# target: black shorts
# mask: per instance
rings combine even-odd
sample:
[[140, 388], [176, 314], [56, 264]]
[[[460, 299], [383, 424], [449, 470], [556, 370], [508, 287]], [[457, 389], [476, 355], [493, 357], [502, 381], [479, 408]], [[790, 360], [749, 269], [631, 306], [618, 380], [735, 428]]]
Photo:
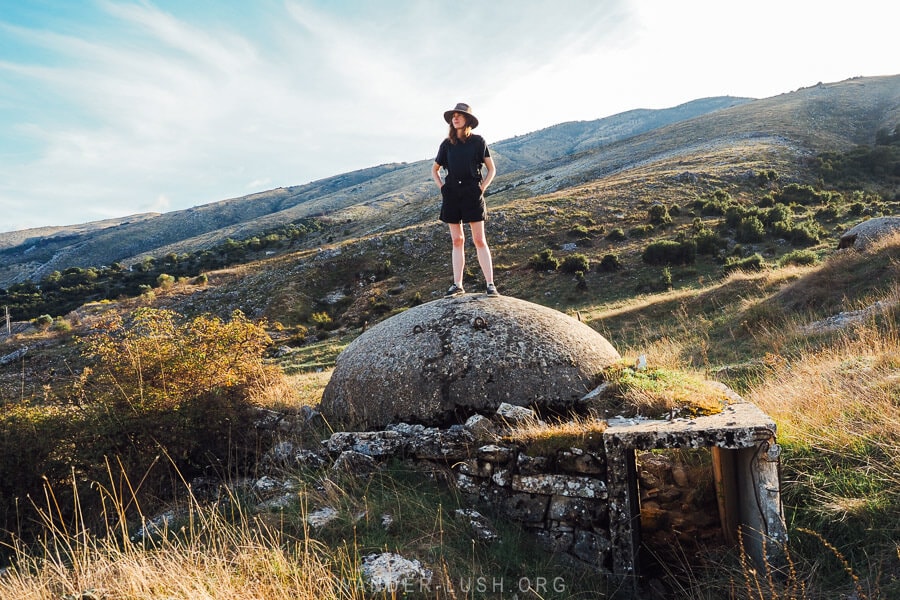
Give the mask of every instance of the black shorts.
[[442, 202], [440, 220], [446, 223], [468, 223], [486, 220], [486, 209], [483, 195], [480, 186], [480, 182], [476, 180], [460, 181], [448, 179], [441, 188]]

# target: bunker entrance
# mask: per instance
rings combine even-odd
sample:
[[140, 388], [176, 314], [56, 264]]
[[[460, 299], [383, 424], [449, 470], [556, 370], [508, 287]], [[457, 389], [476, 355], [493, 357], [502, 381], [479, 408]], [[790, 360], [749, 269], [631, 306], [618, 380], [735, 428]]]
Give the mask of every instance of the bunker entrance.
[[676, 577], [693, 568], [701, 567], [703, 561], [725, 547], [728, 537], [723, 528], [714, 475], [712, 450], [706, 448], [694, 450], [673, 449], [638, 452], [635, 457], [636, 492], [639, 500], [639, 558], [642, 576], [652, 578]]
[[622, 579], [652, 576], [653, 567], [666, 568], [680, 564], [688, 565], [699, 550], [713, 545], [734, 546], [740, 541], [746, 554], [761, 567], [779, 560], [786, 534], [781, 505], [778, 466], [781, 451], [775, 441], [775, 426], [769, 417], [750, 403], [736, 403], [726, 407], [722, 413], [707, 417], [666, 421], [612, 419], [603, 437], [609, 467], [610, 538], [613, 546], [613, 572]]

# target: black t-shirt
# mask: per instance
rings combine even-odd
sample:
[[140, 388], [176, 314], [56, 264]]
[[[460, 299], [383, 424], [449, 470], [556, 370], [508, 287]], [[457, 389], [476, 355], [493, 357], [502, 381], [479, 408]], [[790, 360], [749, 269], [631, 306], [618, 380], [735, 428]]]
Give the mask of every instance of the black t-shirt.
[[440, 145], [435, 162], [448, 170], [447, 179], [468, 180], [472, 179], [481, 180], [481, 167], [485, 159], [490, 157], [490, 151], [483, 137], [476, 134], [471, 134], [465, 143], [459, 141], [455, 144], [451, 144], [449, 139], [445, 139]]

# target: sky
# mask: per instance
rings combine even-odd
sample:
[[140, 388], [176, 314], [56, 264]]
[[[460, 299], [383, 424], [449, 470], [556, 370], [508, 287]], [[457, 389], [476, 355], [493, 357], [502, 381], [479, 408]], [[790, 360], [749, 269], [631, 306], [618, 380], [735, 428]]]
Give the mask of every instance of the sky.
[[290, 186], [388, 162], [411, 162], [432, 158], [447, 129], [441, 115], [459, 102], [469, 103], [481, 122], [478, 130], [490, 143], [572, 120], [592, 120], [639, 108], [665, 108], [708, 96], [769, 97], [819, 83], [854, 77], [900, 74], [897, 28], [900, 4], [883, 0], [826, 1], [818, 0], [505, 0], [444, 2], [417, 0], [0, 0], [0, 232], [80, 223], [149, 212], [168, 212], [283, 186]]

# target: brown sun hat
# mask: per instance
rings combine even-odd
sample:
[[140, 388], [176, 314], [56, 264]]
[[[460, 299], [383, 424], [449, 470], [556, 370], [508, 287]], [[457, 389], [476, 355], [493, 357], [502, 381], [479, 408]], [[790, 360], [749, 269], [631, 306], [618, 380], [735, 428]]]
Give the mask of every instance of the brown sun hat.
[[472, 114], [470, 105], [463, 103], [458, 103], [455, 108], [444, 112], [444, 119], [449, 124], [451, 123], [452, 115], [455, 113], [459, 113], [467, 115], [470, 125], [473, 129], [477, 127], [479, 123], [478, 119]]

